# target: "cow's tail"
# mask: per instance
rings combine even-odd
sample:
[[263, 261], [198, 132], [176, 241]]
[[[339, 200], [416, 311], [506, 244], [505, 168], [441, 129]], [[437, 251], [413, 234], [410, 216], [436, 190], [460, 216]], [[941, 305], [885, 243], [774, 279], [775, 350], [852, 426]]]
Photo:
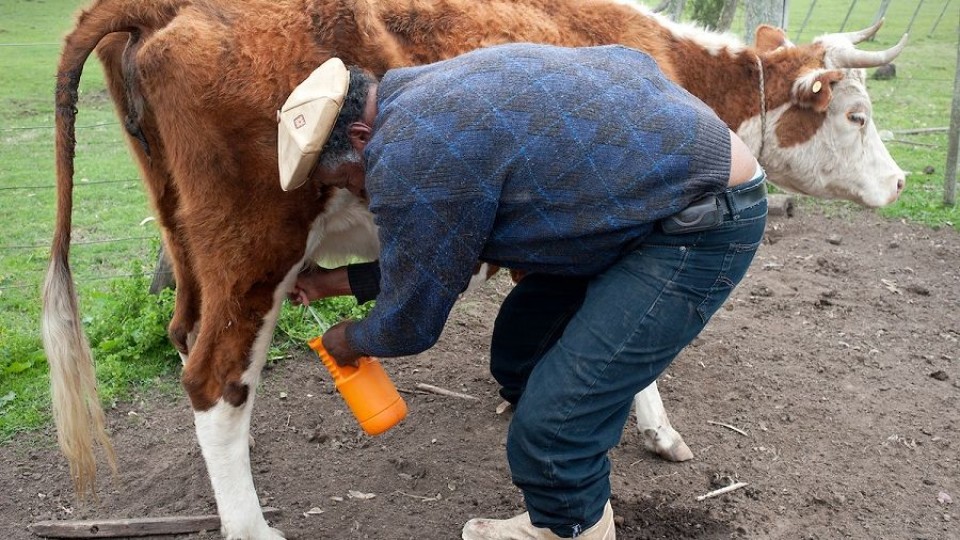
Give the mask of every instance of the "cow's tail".
[[75, 30], [66, 38], [58, 69], [55, 104], [57, 197], [56, 221], [49, 264], [43, 288], [42, 338], [50, 369], [52, 408], [60, 446], [69, 463], [75, 487], [79, 496], [95, 490], [96, 462], [95, 443], [103, 448], [112, 469], [116, 471], [115, 456], [105, 429], [105, 417], [98, 398], [92, 354], [80, 320], [76, 290], [69, 264], [75, 143], [75, 125], [79, 81], [84, 62], [103, 37], [113, 32], [129, 32], [133, 35], [147, 29], [159, 28], [172, 18], [183, 1], [163, 0], [148, 3], [134, 0], [100, 0], [79, 15]]

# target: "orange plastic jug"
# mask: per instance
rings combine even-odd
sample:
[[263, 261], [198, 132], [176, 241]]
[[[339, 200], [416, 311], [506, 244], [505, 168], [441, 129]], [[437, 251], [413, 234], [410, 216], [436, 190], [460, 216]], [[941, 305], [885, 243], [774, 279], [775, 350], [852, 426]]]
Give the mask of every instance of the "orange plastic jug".
[[365, 432], [370, 435], [378, 435], [388, 430], [406, 417], [407, 406], [378, 360], [371, 357], [360, 357], [358, 367], [338, 365], [323, 346], [321, 338], [317, 337], [309, 341], [309, 346], [317, 353], [323, 364], [330, 372], [333, 377], [335, 386]]

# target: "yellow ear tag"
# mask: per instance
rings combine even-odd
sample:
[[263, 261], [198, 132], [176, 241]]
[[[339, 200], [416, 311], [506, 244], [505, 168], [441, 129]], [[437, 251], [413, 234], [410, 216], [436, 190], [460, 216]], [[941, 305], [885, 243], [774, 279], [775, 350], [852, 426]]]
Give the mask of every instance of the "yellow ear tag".
[[812, 87], [812, 91], [813, 93], [817, 93], [821, 90], [822, 86], [822, 85], [821, 81], [817, 80], [818, 81], [815, 81]]

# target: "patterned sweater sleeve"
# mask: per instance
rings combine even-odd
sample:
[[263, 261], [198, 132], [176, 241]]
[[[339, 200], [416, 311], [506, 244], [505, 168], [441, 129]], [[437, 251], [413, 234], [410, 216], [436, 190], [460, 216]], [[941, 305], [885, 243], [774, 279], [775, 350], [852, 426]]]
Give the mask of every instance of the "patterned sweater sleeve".
[[375, 212], [381, 242], [380, 265], [381, 275], [380, 290], [375, 307], [365, 319], [350, 326], [346, 337], [354, 348], [366, 355], [393, 357], [415, 354], [430, 348], [438, 340], [453, 304], [468, 282], [492, 226], [497, 206], [490, 199], [475, 193], [471, 196], [463, 195], [436, 199], [420, 196], [415, 201], [398, 204], [378, 204]]

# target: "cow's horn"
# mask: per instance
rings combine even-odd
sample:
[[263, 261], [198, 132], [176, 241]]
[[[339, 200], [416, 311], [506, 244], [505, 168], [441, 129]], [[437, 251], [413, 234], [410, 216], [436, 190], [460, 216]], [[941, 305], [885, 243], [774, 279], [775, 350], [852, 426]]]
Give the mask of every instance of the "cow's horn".
[[830, 35], [842, 38], [849, 41], [854, 44], [857, 44], [872, 38], [876, 34], [883, 24], [884, 20], [885, 19], [881, 18], [878, 21], [868, 28], [862, 30], [851, 32], [830, 34]]
[[827, 55], [831, 65], [837, 68], [862, 68], [875, 67], [889, 63], [897, 57], [902, 51], [907, 41], [908, 35], [904, 34], [898, 43], [891, 48], [881, 51], [869, 51], [859, 50], [853, 47], [847, 48], [833, 48], [828, 51]]

